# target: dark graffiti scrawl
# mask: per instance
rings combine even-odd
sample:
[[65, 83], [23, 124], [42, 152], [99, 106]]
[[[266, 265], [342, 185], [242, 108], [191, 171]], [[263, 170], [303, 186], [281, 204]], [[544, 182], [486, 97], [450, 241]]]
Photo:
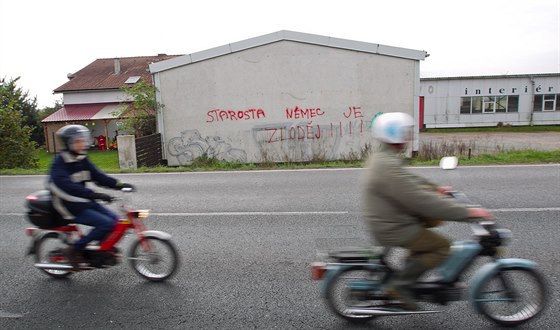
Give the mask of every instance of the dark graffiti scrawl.
[[197, 158], [204, 156], [230, 162], [240, 162], [242, 163], [247, 161], [247, 156], [245, 151], [241, 149], [233, 148], [230, 143], [226, 142], [222, 137], [216, 136], [210, 136], [203, 138], [197, 129], [182, 131], [180, 137], [171, 138], [168, 143], [168, 151], [170, 155], [176, 157], [180, 165], [191, 165], [193, 161]]

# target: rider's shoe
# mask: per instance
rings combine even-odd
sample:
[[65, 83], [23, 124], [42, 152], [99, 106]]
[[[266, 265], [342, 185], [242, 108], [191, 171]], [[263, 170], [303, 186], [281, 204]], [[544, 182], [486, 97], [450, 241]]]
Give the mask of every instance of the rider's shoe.
[[84, 262], [84, 257], [81, 251], [76, 250], [73, 246], [69, 246], [63, 249], [65, 254], [68, 258], [73, 268], [72, 270], [75, 271], [79, 271], [80, 269], [80, 263]]
[[385, 289], [387, 296], [393, 300], [397, 301], [396, 305], [404, 310], [411, 311], [417, 311], [419, 308], [412, 294], [409, 289], [404, 286], [394, 285], [395, 286], [390, 286]]
[[406, 264], [403, 270], [394, 275], [392, 279], [390, 279], [385, 290], [386, 294], [392, 299], [398, 301], [401, 308], [405, 310], [412, 311], [418, 310], [418, 306], [415, 300], [413, 292], [411, 291], [411, 287], [417, 280], [427, 269], [419, 260], [409, 259]]

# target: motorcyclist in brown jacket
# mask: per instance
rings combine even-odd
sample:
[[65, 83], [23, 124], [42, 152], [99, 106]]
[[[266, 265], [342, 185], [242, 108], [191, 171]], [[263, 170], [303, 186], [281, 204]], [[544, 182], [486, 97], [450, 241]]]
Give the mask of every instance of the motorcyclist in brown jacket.
[[386, 291], [392, 297], [401, 302], [401, 307], [408, 310], [416, 310], [417, 306], [409, 289], [424, 272], [440, 264], [449, 255], [450, 243], [446, 237], [427, 228], [427, 220], [440, 219], [450, 221], [464, 221], [470, 218], [493, 218], [491, 212], [481, 208], [468, 208], [455, 202], [450, 198], [442, 197], [451, 187], [439, 187], [418, 176], [411, 173], [403, 166], [403, 160], [399, 155], [406, 150], [413, 133], [413, 120], [410, 115], [398, 112], [382, 114], [374, 120], [372, 128], [373, 137], [381, 143], [380, 150], [373, 153], [368, 161], [368, 168], [365, 181], [364, 204], [365, 219], [370, 231], [379, 244], [390, 247], [402, 247], [410, 252], [403, 269], [394, 275], [387, 285]]

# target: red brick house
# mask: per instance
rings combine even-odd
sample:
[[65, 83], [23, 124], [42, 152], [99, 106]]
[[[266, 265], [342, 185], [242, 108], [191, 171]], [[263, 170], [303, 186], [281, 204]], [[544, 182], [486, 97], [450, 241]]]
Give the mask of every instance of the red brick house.
[[156, 56], [148, 56], [102, 59], [98, 59], [75, 73], [68, 75], [69, 81], [58, 87], [53, 92], [63, 94], [63, 108], [42, 120], [47, 149], [50, 153], [58, 149], [54, 137], [55, 132], [61, 127], [68, 124], [79, 124], [87, 127], [91, 130], [96, 146], [102, 149], [118, 136], [118, 119], [115, 114], [123, 104], [131, 101], [121, 88], [128, 84], [132, 85], [143, 79], [151, 83], [152, 79], [149, 69], [149, 64], [176, 57], [178, 55], [170, 55], [160, 54]]

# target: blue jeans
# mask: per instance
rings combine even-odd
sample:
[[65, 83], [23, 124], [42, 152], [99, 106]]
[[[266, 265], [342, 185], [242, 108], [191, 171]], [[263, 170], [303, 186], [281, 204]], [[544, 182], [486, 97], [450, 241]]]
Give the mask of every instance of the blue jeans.
[[77, 250], [83, 250], [88, 243], [95, 240], [100, 242], [111, 232], [118, 222], [118, 216], [112, 211], [99, 204], [94, 204], [96, 205], [83, 211], [72, 221], [75, 223], [94, 227], [88, 234], [77, 241], [73, 247]]

